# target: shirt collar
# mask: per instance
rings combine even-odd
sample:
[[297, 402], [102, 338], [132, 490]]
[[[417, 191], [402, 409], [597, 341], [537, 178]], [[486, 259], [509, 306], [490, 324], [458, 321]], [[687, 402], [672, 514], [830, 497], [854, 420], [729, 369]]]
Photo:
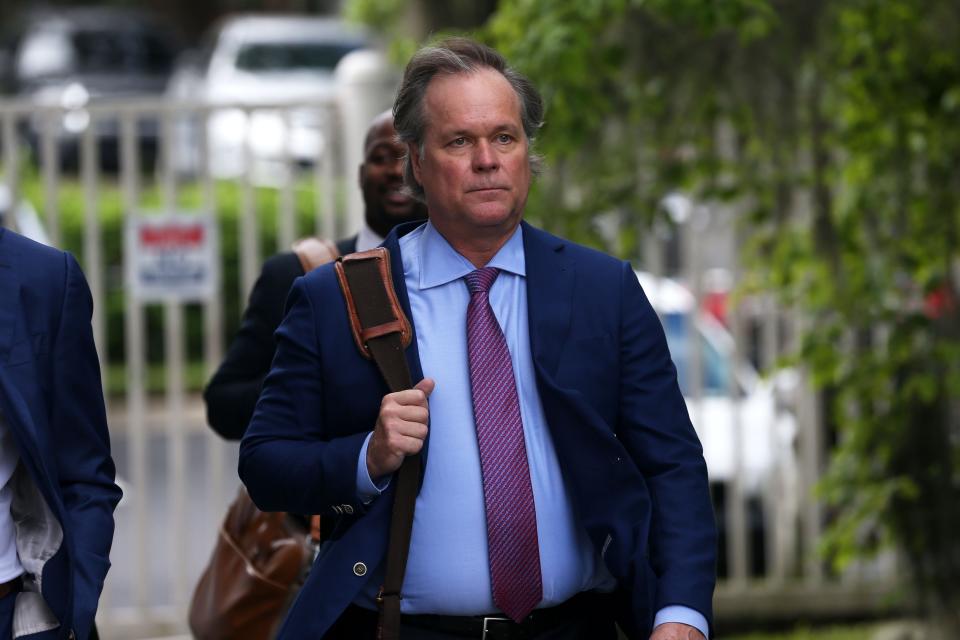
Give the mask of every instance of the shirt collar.
[[365, 223], [358, 232], [356, 244], [356, 251], [358, 252], [372, 249], [382, 244], [384, 238], [371, 229], [368, 224]]
[[[477, 268], [454, 249], [428, 220], [419, 241], [420, 245], [419, 250], [421, 265], [419, 284], [421, 290], [442, 285], [461, 278]], [[492, 267], [525, 277], [525, 261], [521, 226], [518, 225], [511, 237], [498, 251], [486, 266]]]

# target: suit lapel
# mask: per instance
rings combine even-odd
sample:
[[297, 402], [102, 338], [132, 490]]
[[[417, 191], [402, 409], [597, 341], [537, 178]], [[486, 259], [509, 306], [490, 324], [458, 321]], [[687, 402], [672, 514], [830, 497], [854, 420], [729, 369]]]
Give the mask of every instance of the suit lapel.
[[575, 267], [566, 250], [567, 242], [522, 222], [527, 281], [528, 321], [533, 359], [548, 375], [555, 373], [563, 345], [569, 332], [572, 309], [572, 298], [576, 273]]
[[0, 363], [6, 362], [11, 347], [17, 319], [20, 312], [20, 285], [14, 265], [15, 257], [13, 253], [15, 249], [6, 231], [0, 226], [0, 302], [0, 356]]
[[[12, 242], [8, 232], [0, 226], [0, 410], [13, 434], [19, 448], [21, 459], [29, 466], [34, 479], [48, 477], [47, 473], [41, 473], [36, 465], [43, 465], [42, 457], [38, 453], [32, 417], [14, 373], [8, 372], [7, 365], [21, 311], [20, 281], [15, 267], [19, 260], [16, 244]], [[50, 497], [47, 485], [41, 482], [41, 488], [49, 501]], [[21, 265], [25, 270], [30, 265]]]
[[410, 223], [401, 226], [390, 233], [382, 244], [389, 250], [391, 274], [395, 290], [400, 304], [410, 323], [412, 331], [412, 337], [410, 345], [406, 349], [406, 356], [412, 379], [416, 384], [423, 377], [417, 344], [416, 330], [413, 321], [409, 299], [405, 281], [403, 264], [399, 244], [399, 237], [417, 227], [421, 223]]
[[[382, 245], [388, 249], [390, 258], [391, 275], [398, 300], [408, 320], [412, 330], [411, 343], [406, 349], [405, 353], [412, 380], [415, 384], [423, 378], [422, 367], [419, 356], [416, 329], [412, 313], [405, 281], [403, 263], [399, 243], [399, 237], [418, 227], [421, 223], [415, 222], [401, 225], [392, 230]], [[428, 452], [430, 439], [428, 434], [421, 452], [421, 462], [424, 469]]]

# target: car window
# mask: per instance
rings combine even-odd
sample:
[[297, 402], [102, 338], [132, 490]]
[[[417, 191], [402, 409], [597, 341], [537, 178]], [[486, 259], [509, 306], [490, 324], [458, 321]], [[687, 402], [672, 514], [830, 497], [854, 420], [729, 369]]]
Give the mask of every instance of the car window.
[[[670, 352], [677, 370], [679, 384], [684, 395], [690, 397], [693, 391], [691, 380], [693, 365], [693, 354], [690, 348], [691, 336], [688, 327], [690, 318], [688, 314], [672, 313], [663, 315], [662, 320]], [[721, 396], [730, 394], [729, 384], [731, 372], [730, 357], [722, 353], [697, 329], [695, 335], [700, 353], [702, 374], [701, 387], [703, 394], [713, 396]]]
[[171, 70], [175, 54], [172, 47], [160, 36], [143, 30], [130, 31], [87, 30], [74, 33], [72, 39], [76, 57], [77, 72], [86, 73], [126, 71], [165, 74]]
[[236, 63], [238, 69], [250, 72], [320, 71], [332, 71], [343, 56], [359, 47], [358, 45], [342, 43], [258, 43], [244, 45], [239, 50]]
[[32, 34], [24, 41], [18, 61], [18, 74], [22, 79], [29, 80], [76, 73], [80, 74], [129, 72], [155, 74], [167, 74], [172, 66], [174, 55], [173, 47], [159, 35], [143, 30], [92, 29], [75, 31], [68, 34], [58, 31], [39, 31]]

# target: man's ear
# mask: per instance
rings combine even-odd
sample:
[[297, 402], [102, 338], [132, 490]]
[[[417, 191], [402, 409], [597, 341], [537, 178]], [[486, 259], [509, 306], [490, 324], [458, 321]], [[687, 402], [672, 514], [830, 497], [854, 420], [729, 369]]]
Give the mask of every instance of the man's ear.
[[364, 188], [365, 178], [365, 169], [366, 165], [365, 163], [361, 163], [358, 168], [358, 182], [361, 192]]
[[418, 145], [411, 143], [407, 143], [407, 150], [410, 163], [417, 183], [422, 184], [421, 175], [421, 157], [420, 157]]

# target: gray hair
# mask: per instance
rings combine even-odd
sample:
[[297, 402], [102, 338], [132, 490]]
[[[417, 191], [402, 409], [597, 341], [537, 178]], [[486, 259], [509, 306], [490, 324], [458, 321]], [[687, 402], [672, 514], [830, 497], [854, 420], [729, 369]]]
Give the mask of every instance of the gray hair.
[[[407, 66], [393, 107], [394, 125], [401, 143], [416, 145], [422, 156], [425, 129], [427, 125], [423, 105], [425, 95], [430, 82], [437, 73], [455, 74], [472, 73], [483, 68], [488, 68], [499, 72], [508, 82], [515, 92], [520, 102], [521, 122], [528, 145], [528, 158], [532, 175], [537, 176], [542, 169], [542, 158], [532, 151], [536, 133], [543, 124], [544, 105], [539, 92], [527, 78], [508, 66], [504, 57], [492, 48], [467, 38], [456, 37], [443, 40], [432, 46], [422, 48], [413, 56]], [[424, 190], [414, 176], [409, 152], [404, 160], [404, 180], [411, 195], [420, 201], [424, 201]]]

